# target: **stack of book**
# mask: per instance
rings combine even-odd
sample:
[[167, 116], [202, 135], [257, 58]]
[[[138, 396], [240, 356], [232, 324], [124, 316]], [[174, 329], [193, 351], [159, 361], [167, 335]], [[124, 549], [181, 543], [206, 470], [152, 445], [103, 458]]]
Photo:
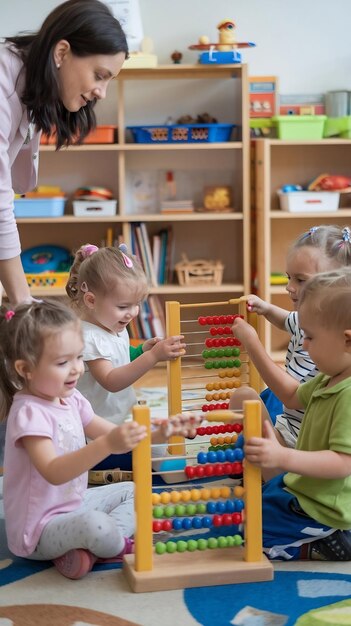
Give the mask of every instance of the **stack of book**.
[[128, 327], [128, 331], [131, 339], [138, 340], [144, 340], [156, 337], [164, 338], [166, 336], [165, 317], [163, 307], [158, 297], [154, 295], [150, 295], [141, 305], [139, 315], [131, 321]]

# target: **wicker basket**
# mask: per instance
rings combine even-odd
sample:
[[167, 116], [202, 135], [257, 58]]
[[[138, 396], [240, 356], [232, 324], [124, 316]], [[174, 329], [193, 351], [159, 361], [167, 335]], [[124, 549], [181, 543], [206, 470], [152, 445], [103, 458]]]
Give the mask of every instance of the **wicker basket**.
[[222, 284], [224, 266], [221, 261], [209, 261], [202, 259], [191, 261], [189, 261], [185, 255], [182, 255], [182, 261], [175, 265], [178, 281], [181, 286], [187, 286], [204, 284], [217, 286]]

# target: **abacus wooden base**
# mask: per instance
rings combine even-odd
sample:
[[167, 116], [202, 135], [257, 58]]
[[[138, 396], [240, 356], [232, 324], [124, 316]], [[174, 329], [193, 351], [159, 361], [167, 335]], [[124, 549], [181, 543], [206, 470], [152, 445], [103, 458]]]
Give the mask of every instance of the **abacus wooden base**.
[[137, 572], [134, 568], [135, 555], [131, 554], [124, 557], [123, 570], [132, 590], [136, 592], [143, 592], [160, 591], [205, 586], [209, 586], [253, 582], [269, 581], [273, 579], [273, 566], [263, 554], [260, 562], [246, 562], [243, 557], [243, 549], [239, 547], [212, 550], [199, 551], [159, 555], [154, 555], [153, 569], [149, 571]]

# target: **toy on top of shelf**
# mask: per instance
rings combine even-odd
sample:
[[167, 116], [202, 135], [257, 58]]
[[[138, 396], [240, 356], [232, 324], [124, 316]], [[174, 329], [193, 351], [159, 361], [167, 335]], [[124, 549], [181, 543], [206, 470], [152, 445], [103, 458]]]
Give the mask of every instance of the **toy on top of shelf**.
[[202, 51], [199, 57], [199, 63], [206, 64], [226, 64], [241, 63], [242, 59], [241, 53], [238, 52], [237, 48], [255, 47], [256, 44], [252, 42], [237, 42], [234, 32], [236, 25], [234, 21], [230, 19], [225, 19], [220, 21], [217, 27], [219, 34], [219, 41], [216, 43], [211, 43], [207, 35], [200, 36], [197, 44], [190, 45], [188, 49]]
[[174, 64], [180, 64], [181, 62], [182, 57], [183, 57], [182, 53], [177, 50], [176, 50], [171, 54], [171, 58]]

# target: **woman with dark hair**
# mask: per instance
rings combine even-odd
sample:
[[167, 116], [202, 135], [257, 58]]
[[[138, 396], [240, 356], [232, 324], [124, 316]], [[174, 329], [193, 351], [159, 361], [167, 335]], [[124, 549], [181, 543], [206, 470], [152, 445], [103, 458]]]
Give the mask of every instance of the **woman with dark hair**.
[[94, 109], [97, 100], [105, 98], [107, 87], [111, 80], [118, 75], [129, 52], [125, 35], [118, 21], [104, 3], [97, 0], [68, 0], [54, 9], [45, 20], [37, 33], [8, 37], [0, 46], [0, 278], [11, 304], [16, 305], [31, 299], [20, 258], [20, 243], [13, 208], [13, 193], [23, 193], [35, 187], [37, 180], [39, 143], [41, 131], [48, 134], [55, 128], [57, 135], [57, 149], [81, 141], [96, 125]]

